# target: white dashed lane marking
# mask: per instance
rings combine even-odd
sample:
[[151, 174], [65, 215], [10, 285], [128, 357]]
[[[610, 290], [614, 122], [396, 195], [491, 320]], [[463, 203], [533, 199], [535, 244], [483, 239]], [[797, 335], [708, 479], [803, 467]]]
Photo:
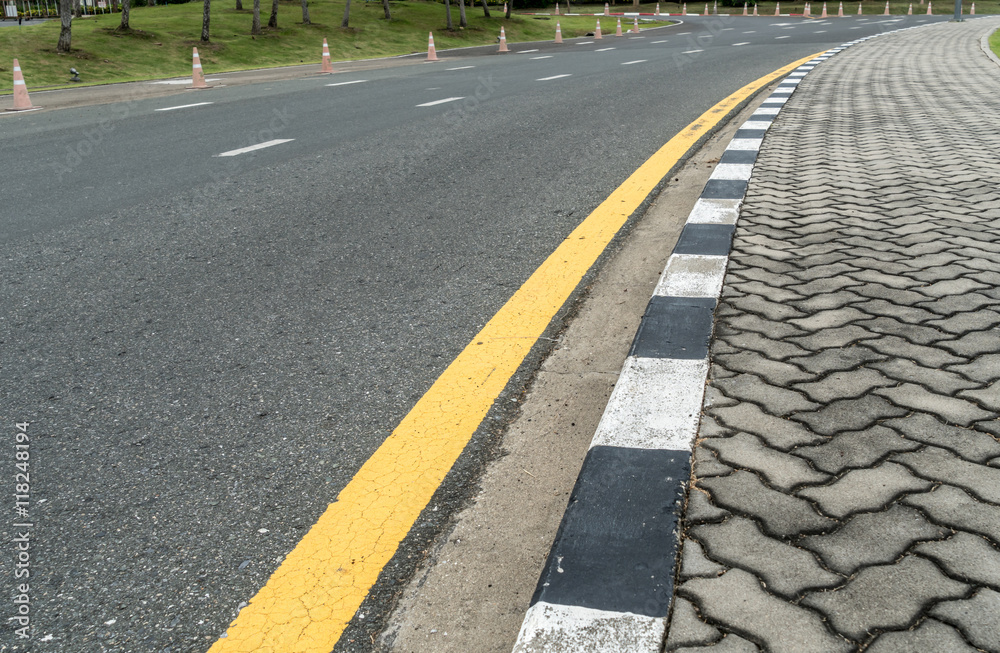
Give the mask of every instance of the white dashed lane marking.
[[468, 66], [463, 66], [451, 68], [446, 69], [446, 71], [455, 71], [459, 70], [470, 69], [476, 67], [473, 65], [466, 65]]
[[625, 62], [620, 65], [628, 65], [646, 62], [648, 60], [635, 60], [633, 61]]
[[570, 74], [560, 74], [562, 75], [557, 75], [549, 77], [537, 79], [536, 81], [547, 81], [568, 77], [572, 75]]
[[660, 41], [656, 41], [650, 42], [653, 44], [659, 44], [666, 43], [669, 41], [665, 40], [658, 40]]
[[531, 49], [529, 50], [519, 51], [515, 53], [530, 53], [540, 51], [537, 49]]
[[433, 101], [421, 104], [415, 105], [418, 107], [428, 107], [442, 104], [459, 100], [464, 99], [464, 96], [460, 97], [452, 97]]
[[338, 86], [349, 85], [367, 82], [369, 80], [354, 80], [352, 81], [348, 81], [336, 83], [327, 84], [326, 86], [331, 86], [329, 87]]
[[188, 108], [213, 104], [213, 102], [199, 102], [201, 103], [190, 104], [156, 109], [155, 111], [167, 111]]
[[277, 145], [284, 143], [293, 141], [295, 139], [277, 139], [268, 141], [251, 146], [229, 151], [216, 155], [218, 157], [230, 157], [239, 155]]
[[785, 36], [781, 36], [775, 37], [776, 41], [778, 39], [780, 39], [790, 38], [790, 36], [786, 35]]
[[537, 60], [550, 58], [554, 57], [551, 55], [546, 55], [542, 56], [532, 57], [531, 60]]
[[696, 50], [692, 50], [683, 52], [682, 54], [690, 54], [702, 52], [704, 51], [702, 49], [698, 49]]
[[612, 50], [617, 49], [613, 47], [609, 47], [607, 48], [603, 48], [595, 50], [595, 52], [603, 52]]
[[739, 43], [734, 43], [733, 46], [734, 47], [746, 45], [750, 44], [750, 42], [741, 42]]

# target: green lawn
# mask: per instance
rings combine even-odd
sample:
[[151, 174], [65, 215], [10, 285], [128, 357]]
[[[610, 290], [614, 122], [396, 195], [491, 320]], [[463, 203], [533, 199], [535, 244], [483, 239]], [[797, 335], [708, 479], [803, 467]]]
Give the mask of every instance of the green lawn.
[[[485, 19], [481, 6], [467, 8], [469, 28], [459, 29], [457, 0], [453, 2], [454, 31], [445, 31], [444, 4], [418, 1], [391, 2], [392, 21], [385, 21], [381, 2], [352, 1], [350, 29], [340, 28], [345, 0], [322, 0], [310, 3], [311, 25], [303, 25], [299, 1], [281, 2], [277, 27], [254, 39], [249, 35], [252, 15], [250, 10], [235, 11], [235, 0], [216, 0], [212, 9], [210, 44], [200, 44], [202, 3], [133, 8], [131, 15], [132, 34], [115, 32], [121, 18], [116, 14], [74, 20], [71, 54], [62, 56], [55, 51], [59, 30], [59, 21], [0, 30], [0, 93], [12, 92], [12, 58], [18, 58], [30, 90], [67, 85], [70, 66], [78, 69], [85, 83], [106, 83], [191, 75], [191, 47], [197, 45], [206, 75], [229, 71], [320, 62], [323, 37], [328, 39], [333, 60], [361, 59], [426, 51], [428, 32], [433, 30], [437, 49], [494, 43], [503, 25], [509, 42], [554, 39], [555, 18], [517, 16], [504, 20], [501, 7], [491, 7], [491, 19]], [[560, 19], [564, 38], [579, 36], [595, 28], [595, 18], [564, 17]], [[271, 2], [261, 1], [261, 23], [267, 25]], [[602, 18], [602, 32], [614, 32], [616, 18]], [[244, 0], [244, 7], [251, 7], [252, 0]]]
[[1000, 30], [996, 30], [998, 31], [994, 31], [989, 40], [989, 44], [993, 52], [999, 56], [1000, 56]]

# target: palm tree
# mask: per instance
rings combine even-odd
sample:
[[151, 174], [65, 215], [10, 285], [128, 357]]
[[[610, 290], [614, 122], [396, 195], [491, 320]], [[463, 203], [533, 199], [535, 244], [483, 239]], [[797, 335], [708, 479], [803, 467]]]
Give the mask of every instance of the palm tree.
[[253, 15], [251, 31], [251, 35], [255, 36], [261, 34], [260, 17], [260, 0], [253, 0]]
[[59, 7], [61, 22], [61, 27], [57, 47], [57, 52], [64, 53], [69, 53], [71, 44], [72, 0], [59, 0]]
[[343, 28], [348, 28], [349, 24], [350, 0], [347, 0], [341, 26]]
[[383, 4], [384, 16], [386, 20], [391, 20], [391, 13], [390, 11], [389, 0], [382, 0]]
[[301, 2], [303, 18], [302, 23], [307, 25], [311, 23], [308, 10], [308, 0], [302, 0]]
[[210, 0], [204, 0], [203, 5], [203, 21], [201, 39], [203, 43], [209, 43], [210, 27]]
[[130, 18], [130, 8], [131, 0], [122, 0], [121, 19], [118, 30], [122, 31], [126, 31], [130, 30], [130, 26], [129, 22]]
[[279, 0], [272, 0], [272, 5], [271, 12], [268, 24], [268, 28], [277, 28], [278, 26], [277, 20], [278, 8], [278, 4]]
[[466, 16], [465, 0], [459, 0], [460, 26], [463, 28], [467, 27], [468, 24]]

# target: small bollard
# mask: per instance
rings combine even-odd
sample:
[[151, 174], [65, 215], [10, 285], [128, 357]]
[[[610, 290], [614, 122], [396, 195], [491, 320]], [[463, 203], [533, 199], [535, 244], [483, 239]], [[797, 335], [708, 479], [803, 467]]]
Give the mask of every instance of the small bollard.
[[74, 68], [70, 68], [70, 72], [72, 76], [70, 80], [72, 82], [80, 82], [82, 81], [77, 70]]

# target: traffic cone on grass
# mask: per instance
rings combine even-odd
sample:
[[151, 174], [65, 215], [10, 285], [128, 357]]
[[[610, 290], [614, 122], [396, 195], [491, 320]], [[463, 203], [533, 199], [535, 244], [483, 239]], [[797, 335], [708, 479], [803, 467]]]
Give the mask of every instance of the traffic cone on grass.
[[559, 44], [563, 43], [560, 24], [557, 20], [555, 39], [555, 44]]

